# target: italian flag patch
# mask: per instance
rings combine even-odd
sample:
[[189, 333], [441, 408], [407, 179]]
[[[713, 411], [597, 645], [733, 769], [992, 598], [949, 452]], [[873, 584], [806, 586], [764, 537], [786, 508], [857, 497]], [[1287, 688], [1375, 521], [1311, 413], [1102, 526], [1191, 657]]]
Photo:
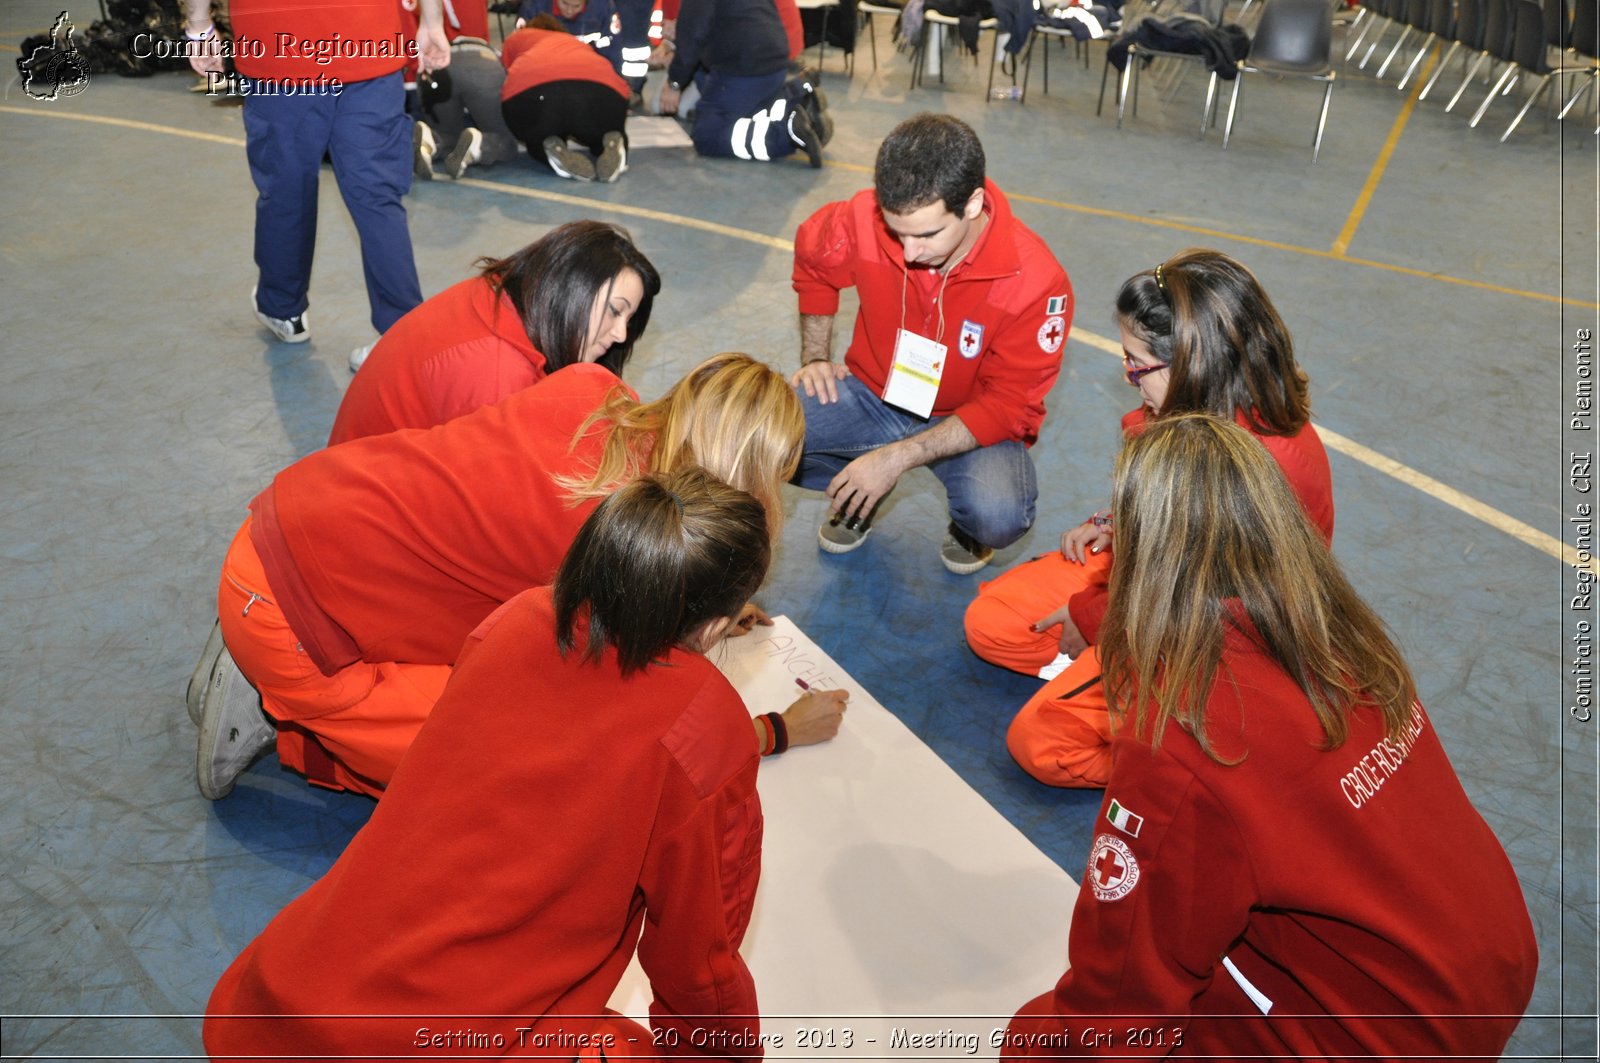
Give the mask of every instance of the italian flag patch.
[[1137, 838], [1142, 827], [1143, 818], [1120, 804], [1116, 799], [1111, 799], [1106, 812], [1106, 816], [1111, 825], [1132, 837]]

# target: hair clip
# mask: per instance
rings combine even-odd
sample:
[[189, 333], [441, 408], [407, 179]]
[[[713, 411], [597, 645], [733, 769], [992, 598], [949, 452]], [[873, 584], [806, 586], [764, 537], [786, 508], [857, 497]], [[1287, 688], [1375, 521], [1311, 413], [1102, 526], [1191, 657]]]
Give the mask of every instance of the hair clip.
[[1163, 264], [1158, 264], [1154, 270], [1154, 278], [1157, 286], [1164, 298], [1167, 296], [1167, 291], [1162, 274]]

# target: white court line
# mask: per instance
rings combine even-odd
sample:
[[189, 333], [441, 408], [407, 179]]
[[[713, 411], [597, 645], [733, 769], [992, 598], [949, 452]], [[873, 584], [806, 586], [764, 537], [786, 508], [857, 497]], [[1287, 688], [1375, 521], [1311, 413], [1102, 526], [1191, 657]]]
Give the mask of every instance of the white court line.
[[[1573, 547], [1448, 485], [1318, 424], [1317, 429], [1327, 447], [1366, 465], [1572, 567], [1600, 574], [1595, 558], [1583, 563]], [[462, 178], [455, 183], [482, 190], [576, 206], [586, 210], [614, 213], [690, 228], [792, 253], [793, 241], [668, 212], [472, 178]], [[0, 113], [55, 118], [95, 123], [242, 147], [244, 139], [124, 119], [0, 105]], [[1069, 338], [1121, 357], [1120, 343], [1076, 327]]]
[[[1466, 494], [1324, 426], [1314, 422], [1317, 431], [1327, 447], [1374, 469], [1575, 568], [1586, 568], [1592, 573], [1597, 572], [1595, 559], [1583, 562], [1573, 547]], [[1123, 350], [1119, 342], [1076, 328], [1069, 335], [1073, 339], [1122, 358]]]

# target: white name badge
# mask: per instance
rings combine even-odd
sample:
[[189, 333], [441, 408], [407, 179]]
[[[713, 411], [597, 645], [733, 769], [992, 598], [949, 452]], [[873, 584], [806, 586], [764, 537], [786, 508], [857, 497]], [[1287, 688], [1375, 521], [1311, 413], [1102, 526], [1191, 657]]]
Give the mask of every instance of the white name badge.
[[897, 333], [895, 351], [883, 397], [884, 401], [914, 415], [925, 418], [931, 415], [941, 380], [947, 351], [947, 346], [901, 328]]

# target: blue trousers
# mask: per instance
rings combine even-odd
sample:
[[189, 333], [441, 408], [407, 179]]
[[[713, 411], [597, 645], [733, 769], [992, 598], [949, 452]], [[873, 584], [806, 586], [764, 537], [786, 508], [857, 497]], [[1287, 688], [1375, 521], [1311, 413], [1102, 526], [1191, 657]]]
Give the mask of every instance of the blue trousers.
[[[990, 547], [1003, 548], [1020, 538], [1034, 523], [1037, 488], [1034, 465], [1023, 443], [1008, 440], [935, 461], [928, 467], [946, 488], [951, 521], [970, 537]], [[824, 404], [800, 391], [806, 426], [804, 452], [794, 483], [811, 490], [825, 490], [832, 478], [854, 458], [934, 426], [945, 418], [922, 419], [886, 404], [854, 376], [838, 381], [839, 402]]]
[[406, 115], [401, 72], [342, 86], [341, 91], [269, 96], [270, 82], [251, 81], [244, 108], [248, 163], [258, 192], [255, 225], [255, 260], [260, 273], [256, 300], [260, 311], [274, 318], [291, 318], [306, 310], [316, 231], [320, 166], [325, 153], [331, 157], [339, 190], [359, 236], [372, 325], [380, 334], [422, 300], [402, 196], [411, 188], [412, 120]]
[[783, 94], [788, 70], [781, 69], [771, 74], [752, 76], [732, 76], [709, 72], [700, 80], [701, 98], [696, 106], [691, 136], [698, 154], [716, 157], [735, 157], [760, 160], [777, 159], [793, 153], [798, 147], [788, 133], [788, 103]]

